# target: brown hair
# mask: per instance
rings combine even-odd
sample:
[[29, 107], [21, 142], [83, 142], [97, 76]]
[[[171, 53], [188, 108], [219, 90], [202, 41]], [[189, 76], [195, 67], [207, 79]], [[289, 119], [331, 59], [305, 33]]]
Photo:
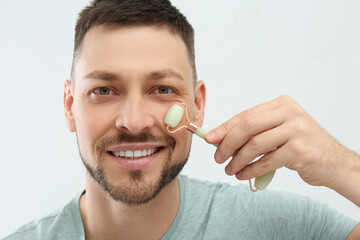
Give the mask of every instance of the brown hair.
[[139, 25], [149, 25], [166, 26], [170, 32], [180, 35], [187, 47], [190, 63], [193, 69], [193, 78], [195, 83], [197, 81], [197, 77], [195, 63], [194, 38], [194, 30], [186, 18], [177, 8], [173, 6], [169, 0], [93, 0], [90, 4], [83, 9], [79, 14], [75, 29], [74, 51], [71, 75], [73, 79], [73, 73], [77, 59], [80, 54], [81, 45], [86, 34], [92, 27], [98, 26], [104, 24], [116, 24], [124, 26]]

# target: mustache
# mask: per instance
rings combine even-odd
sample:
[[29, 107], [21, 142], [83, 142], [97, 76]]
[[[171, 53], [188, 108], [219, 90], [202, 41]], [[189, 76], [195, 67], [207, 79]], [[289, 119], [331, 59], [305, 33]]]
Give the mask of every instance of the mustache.
[[174, 149], [176, 144], [176, 140], [171, 136], [167, 135], [156, 136], [148, 132], [144, 132], [137, 135], [134, 135], [126, 133], [119, 133], [118, 135], [105, 138], [101, 142], [96, 148], [98, 152], [99, 153], [103, 152], [107, 147], [121, 144], [126, 143], [147, 142], [163, 142], [173, 150]]

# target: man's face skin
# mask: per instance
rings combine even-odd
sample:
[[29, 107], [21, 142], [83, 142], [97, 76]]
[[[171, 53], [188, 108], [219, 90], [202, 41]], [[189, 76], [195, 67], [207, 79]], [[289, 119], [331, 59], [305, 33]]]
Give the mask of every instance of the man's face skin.
[[[202, 81], [198, 81], [194, 88], [193, 75], [186, 47], [180, 36], [171, 33], [164, 27], [146, 26], [137, 26], [125, 27], [110, 25], [102, 25], [92, 28], [86, 35], [83, 42], [80, 57], [77, 62], [74, 72], [74, 82], [66, 81], [64, 98], [65, 112], [68, 129], [72, 132], [76, 131], [80, 153], [85, 165], [92, 176], [113, 199], [129, 204], [141, 204], [149, 201], [170, 181], [177, 175], [186, 161], [190, 150], [191, 135], [186, 129], [174, 134], [169, 134], [164, 123], [164, 118], [167, 111], [174, 103], [184, 102], [188, 106], [191, 117], [195, 123], [202, 125], [205, 101], [205, 87]], [[151, 155], [137, 157], [139, 153]], [[132, 158], [127, 156], [133, 154], [137, 155]]]

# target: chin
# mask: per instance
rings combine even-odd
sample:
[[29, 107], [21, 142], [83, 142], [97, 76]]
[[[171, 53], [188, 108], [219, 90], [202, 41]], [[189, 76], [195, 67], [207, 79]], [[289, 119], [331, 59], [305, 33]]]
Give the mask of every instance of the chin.
[[105, 166], [100, 165], [96, 168], [91, 167], [83, 158], [83, 162], [89, 174], [92, 178], [101, 188], [108, 195], [114, 200], [129, 205], [140, 205], [145, 204], [151, 201], [171, 182], [176, 178], [183, 168], [187, 161], [188, 156], [182, 160], [176, 163], [172, 163], [169, 153], [168, 159], [160, 167], [153, 169], [139, 169], [118, 171], [119, 169], [112, 167], [110, 163], [108, 166], [109, 171], [105, 171]]

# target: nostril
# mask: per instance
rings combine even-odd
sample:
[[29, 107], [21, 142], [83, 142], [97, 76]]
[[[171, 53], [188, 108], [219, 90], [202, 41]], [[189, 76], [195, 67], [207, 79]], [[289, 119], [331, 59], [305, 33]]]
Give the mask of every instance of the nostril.
[[155, 118], [152, 114], [146, 113], [142, 110], [137, 110], [139, 111], [131, 111], [121, 115], [117, 117], [116, 121], [115, 122], [115, 127], [120, 130], [128, 132], [134, 134], [138, 134], [142, 132], [148, 131], [154, 126], [155, 122]]

